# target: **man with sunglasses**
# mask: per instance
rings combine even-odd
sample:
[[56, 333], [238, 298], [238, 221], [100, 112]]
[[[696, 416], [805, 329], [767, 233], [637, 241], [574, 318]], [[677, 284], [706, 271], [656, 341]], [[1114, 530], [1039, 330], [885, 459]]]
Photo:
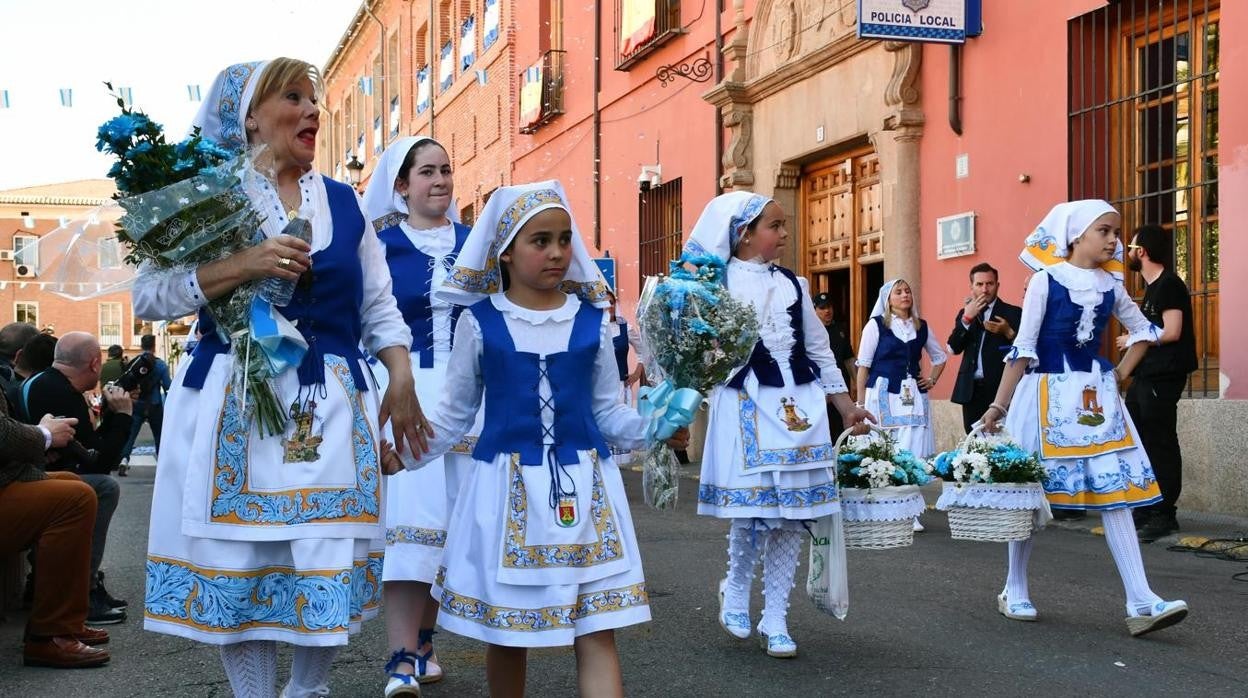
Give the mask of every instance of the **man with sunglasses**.
[[[1182, 477], [1182, 458], [1177, 433], [1177, 403], [1187, 382], [1188, 375], [1198, 367], [1189, 288], [1173, 270], [1173, 242], [1169, 234], [1159, 226], [1147, 225], [1138, 229], [1127, 249], [1126, 267], [1140, 273], [1145, 283], [1141, 312], [1156, 326], [1162, 328], [1159, 344], [1151, 347], [1132, 374], [1133, 380], [1126, 397], [1126, 404], [1156, 475], [1164, 501], [1145, 510], [1136, 509], [1142, 516], [1135, 519], [1140, 542], [1149, 543], [1178, 530], [1176, 503], [1181, 491]], [[1123, 349], [1126, 335], [1118, 338], [1118, 347]]]

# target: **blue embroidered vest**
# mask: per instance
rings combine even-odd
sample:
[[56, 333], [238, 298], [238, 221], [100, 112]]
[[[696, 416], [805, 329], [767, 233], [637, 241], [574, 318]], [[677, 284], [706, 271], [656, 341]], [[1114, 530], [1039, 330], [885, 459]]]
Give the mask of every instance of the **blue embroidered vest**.
[[1048, 293], [1044, 317], [1036, 343], [1038, 362], [1032, 371], [1042, 373], [1064, 373], [1068, 364], [1071, 371], [1090, 372], [1093, 362], [1099, 363], [1104, 371], [1112, 370], [1112, 366], [1108, 360], [1099, 355], [1100, 341], [1111, 317], [1114, 303], [1114, 294], [1112, 290], [1104, 292], [1101, 302], [1096, 309], [1092, 339], [1083, 345], [1078, 344], [1077, 334], [1082, 308], [1071, 300], [1069, 290], [1049, 275]]
[[620, 379], [622, 381], [626, 380], [628, 376], [628, 354], [629, 350], [628, 327], [627, 322], [623, 321], [616, 321], [619, 328], [619, 334], [613, 338], [613, 346]]
[[[796, 291], [796, 299], [787, 309], [790, 319], [790, 325], [794, 333], [795, 343], [790, 356], [790, 368], [796, 384], [801, 385], [811, 382], [820, 372], [818, 368], [806, 353], [803, 323], [803, 302], [804, 294], [796, 275], [785, 267], [773, 266], [772, 273], [779, 272], [792, 283]], [[785, 382], [778, 364], [760, 338], [756, 344], [746, 365], [728, 382], [727, 386], [740, 390], [743, 386], [746, 377], [752, 370], [760, 384], [772, 387], [783, 387]]]
[[[324, 354], [334, 354], [346, 359], [357, 387], [361, 391], [367, 390], [368, 383], [359, 365], [361, 335], [361, 305], [363, 301], [363, 273], [358, 252], [366, 225], [354, 192], [349, 186], [324, 177], [333, 228], [332, 240], [328, 246], [312, 255], [311, 284], [300, 282], [289, 305], [276, 309], [295, 325], [309, 346], [308, 351], [297, 370], [300, 385], [324, 384]], [[202, 337], [194, 352], [183, 382], [186, 387], [198, 389], [203, 387], [208, 371], [215, 356], [229, 351], [229, 344], [218, 336], [215, 324], [206, 309], [200, 309], [199, 320]]]
[[[432, 368], [434, 364], [433, 325], [433, 310], [430, 301], [433, 267], [438, 261], [416, 248], [400, 226], [396, 225], [382, 231], [377, 235], [385, 247], [386, 258], [393, 282], [393, 292], [400, 310], [413, 335], [411, 351], [419, 355], [419, 368]], [[455, 242], [448, 256], [452, 261], [457, 257], [471, 229], [459, 223], [454, 225]], [[463, 306], [455, 305], [451, 312], [451, 328], [452, 335]]]
[[[921, 321], [915, 338], [906, 343], [901, 340], [885, 325], [881, 316], [873, 317], [879, 331], [879, 339], [868, 377], [868, 385], [874, 385], [878, 377], [888, 378], [888, 392], [896, 394], [900, 392], [901, 383], [907, 377], [919, 377], [921, 353], [928, 337], [928, 328], [925, 321]], [[921, 392], [927, 392], [921, 388]]]
[[[543, 465], [542, 401], [539, 396], [540, 372], [540, 355], [516, 350], [504, 318], [487, 297], [470, 308], [481, 329], [483, 343], [481, 367], [485, 390], [483, 430], [473, 452], [474, 459], [489, 462], [499, 453], [518, 453], [523, 465]], [[560, 464], [566, 465], [578, 462], [578, 450], [596, 450], [604, 458], [610, 454], [607, 444], [599, 430], [592, 410], [593, 368], [599, 348], [603, 310], [582, 303], [574, 319], [568, 347], [565, 351], [544, 356], [554, 406], [552, 451]]]

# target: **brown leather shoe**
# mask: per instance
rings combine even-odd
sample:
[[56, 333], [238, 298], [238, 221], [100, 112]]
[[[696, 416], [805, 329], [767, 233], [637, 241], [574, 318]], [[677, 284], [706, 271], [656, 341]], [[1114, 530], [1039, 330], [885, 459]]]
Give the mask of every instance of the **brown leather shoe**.
[[58, 668], [85, 668], [102, 666], [110, 660], [110, 655], [107, 650], [88, 646], [71, 636], [62, 636], [39, 640], [29, 640], [24, 644], [23, 663], [27, 666], [40, 666]]
[[73, 638], [86, 645], [93, 647], [101, 645], [108, 644], [110, 639], [108, 632], [102, 629], [84, 626], [82, 631], [72, 635]]

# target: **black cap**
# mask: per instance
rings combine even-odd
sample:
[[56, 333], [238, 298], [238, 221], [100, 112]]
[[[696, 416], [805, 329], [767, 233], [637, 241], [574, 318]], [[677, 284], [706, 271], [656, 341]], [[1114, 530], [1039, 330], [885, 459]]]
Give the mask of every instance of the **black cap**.
[[822, 308], [831, 305], [832, 300], [829, 293], [820, 293], [814, 296], [813, 300], [815, 308]]

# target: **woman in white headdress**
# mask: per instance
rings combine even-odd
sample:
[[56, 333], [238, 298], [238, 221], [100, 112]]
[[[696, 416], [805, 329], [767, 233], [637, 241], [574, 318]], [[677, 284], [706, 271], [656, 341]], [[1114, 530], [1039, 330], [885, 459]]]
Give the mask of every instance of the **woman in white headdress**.
[[[1158, 342], [1159, 330], [1142, 314], [1122, 284], [1121, 216], [1109, 203], [1096, 199], [1057, 204], [1028, 238], [1019, 259], [1035, 272], [1027, 287], [1020, 325], [995, 400], [981, 419], [989, 431], [1002, 422], [1010, 435], [1026, 450], [1037, 452], [1047, 475], [1043, 487], [1053, 509], [1100, 510], [1106, 541], [1124, 583], [1128, 631], [1136, 636], [1180, 622], [1189, 611], [1184, 601], [1164, 601], [1149, 588], [1130, 511], [1162, 500], [1151, 465], [1119, 393], [1120, 376], [1129, 376], [1150, 344]], [[997, 601], [999, 612], [1011, 620], [1034, 621], [1038, 614], [1028, 595], [1027, 566], [1034, 539], [1009, 543], [1007, 582]], [[1115, 368], [1099, 352], [1111, 315], [1126, 327], [1128, 349]]]
[[[429, 137], [404, 137], [389, 146], [378, 161], [363, 198], [365, 209], [385, 250], [397, 304], [412, 334], [411, 363], [419, 398], [427, 405], [436, 405], [443, 387], [455, 326], [462, 309], [431, 294], [444, 282], [471, 229], [457, 222], [452, 165], [443, 146]], [[385, 669], [389, 675], [386, 696], [419, 694], [413, 683], [432, 683], [444, 677], [432, 644], [438, 606], [429, 593], [442, 559], [448, 521], [458, 482], [454, 461], [468, 458], [472, 445], [466, 440], [443, 459], [436, 459], [419, 470], [399, 472], [388, 478], [386, 496], [386, 550], [383, 571], [386, 623], [391, 655]], [[376, 372], [382, 389], [390, 383], [386, 370]]]
[[[286, 696], [326, 695], [332, 658], [365, 619], [377, 614], [381, 602], [382, 500], [379, 424], [390, 421], [404, 451], [419, 446], [424, 423], [412, 382], [408, 351], [412, 336], [396, 306], [384, 254], [353, 190], [312, 171], [319, 120], [319, 77], [313, 65], [283, 57], [272, 61], [232, 65], [219, 74], [194, 123], [205, 137], [235, 152], [263, 145], [263, 169], [244, 172], [244, 190], [262, 216], [263, 243], [188, 271], [140, 272], [132, 295], [137, 317], [169, 320], [198, 312], [202, 337], [188, 366], [179, 373], [166, 404], [165, 430], [177, 447], [160, 452], [148, 544], [145, 629], [220, 645], [223, 663], [235, 696], [275, 696], [277, 640], [296, 646]], [[229, 343], [204, 310], [207, 301], [262, 278], [299, 282], [291, 301], [275, 314], [308, 348], [302, 360], [275, 376], [278, 400], [292, 409], [286, 434], [262, 436], [231, 381], [235, 369]], [[382, 396], [369, 379], [361, 344], [384, 363], [393, 379]], [[310, 222], [310, 243], [283, 232], [296, 217]]]
[[[858, 393], [863, 396], [863, 406], [879, 417], [879, 426], [891, 430], [899, 445], [920, 458], [930, 457], [936, 449], [927, 392], [938, 383], [948, 357], [925, 321], [920, 317], [914, 291], [904, 279], [893, 279], [882, 286], [868, 322], [861, 333], [857, 364]], [[930, 375], [922, 376], [921, 357], [925, 351], [931, 363]]]
[[749, 600], [755, 565], [762, 556], [765, 607], [756, 631], [769, 656], [795, 657], [798, 647], [787, 631], [787, 608], [807, 521], [831, 515], [839, 521], [839, 494], [835, 479], [835, 457], [825, 404], [833, 402], [848, 424], [857, 424], [870, 415], [854, 406], [830, 348], [828, 336], [814, 310], [806, 280], [774, 263], [787, 241], [785, 213], [774, 200], [748, 192], [734, 192], [716, 197], [705, 208], [683, 250], [686, 256], [712, 255], [726, 264], [725, 287], [736, 299], [749, 304], [757, 315], [761, 335], [748, 364], [725, 384], [715, 388], [709, 397], [710, 415], [703, 455], [697, 513], [730, 520], [728, 574], [720, 583], [720, 626], [741, 640], [750, 637]]
[[448, 631], [487, 642], [487, 677], [492, 695], [522, 695], [528, 647], [576, 646], [580, 695], [623, 695], [613, 629], [648, 621], [650, 613], [639, 551], [619, 470], [611, 459], [608, 441], [631, 449], [644, 446], [645, 419], [618, 400], [619, 383], [607, 315], [608, 290], [573, 224], [562, 186], [552, 181], [495, 190], [478, 218], [448, 280], [435, 294], [466, 307], [459, 319], [442, 401], [432, 413], [436, 433], [427, 455], [405, 465], [416, 468], [452, 448], [473, 425], [484, 395], [484, 423], [450, 521], [443, 561], [433, 591], [441, 606], [439, 624]]

